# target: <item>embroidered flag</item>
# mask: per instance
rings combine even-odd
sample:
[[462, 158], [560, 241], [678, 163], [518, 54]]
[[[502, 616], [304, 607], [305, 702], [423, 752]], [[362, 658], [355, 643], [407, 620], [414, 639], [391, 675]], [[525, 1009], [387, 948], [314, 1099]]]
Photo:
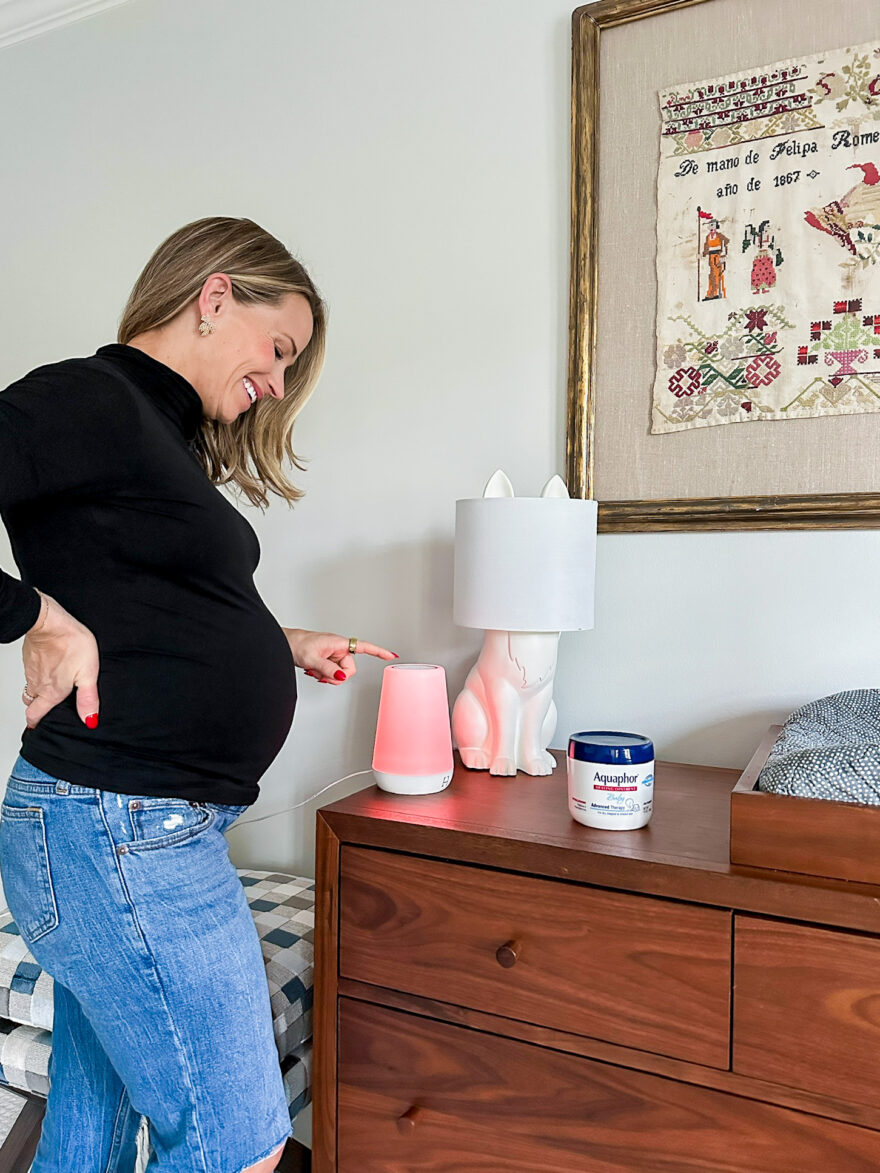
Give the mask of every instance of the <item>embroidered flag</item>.
[[657, 350], [651, 431], [658, 433], [725, 423], [880, 411], [880, 41], [797, 59], [661, 92], [657, 267], [658, 287]]

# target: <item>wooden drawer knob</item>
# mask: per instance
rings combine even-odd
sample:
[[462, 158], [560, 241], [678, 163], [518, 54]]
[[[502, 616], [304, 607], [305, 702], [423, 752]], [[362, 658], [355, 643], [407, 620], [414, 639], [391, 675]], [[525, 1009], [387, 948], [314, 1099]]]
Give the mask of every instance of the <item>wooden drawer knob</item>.
[[510, 968], [516, 963], [521, 946], [520, 942], [516, 940], [511, 940], [500, 946], [496, 952], [496, 958], [499, 964], [505, 968]]
[[420, 1114], [420, 1110], [418, 1106], [413, 1106], [405, 1113], [397, 1119], [396, 1124], [398, 1132], [403, 1135], [410, 1135], [413, 1131]]

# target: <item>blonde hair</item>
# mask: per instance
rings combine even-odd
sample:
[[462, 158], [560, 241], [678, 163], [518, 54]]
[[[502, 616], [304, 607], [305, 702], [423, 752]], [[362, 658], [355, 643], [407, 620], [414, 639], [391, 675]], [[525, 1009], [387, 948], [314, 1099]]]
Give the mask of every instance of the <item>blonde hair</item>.
[[302, 294], [309, 303], [313, 318], [312, 338], [285, 373], [284, 399], [261, 402], [260, 412], [247, 412], [230, 424], [205, 417], [192, 445], [211, 482], [222, 485], [232, 481], [253, 505], [268, 506], [267, 489], [293, 504], [305, 494], [284, 475], [283, 464], [285, 456], [302, 472], [305, 468], [292, 449], [293, 422], [316, 384], [324, 359], [327, 308], [305, 269], [277, 239], [248, 218], [208, 217], [189, 223], [173, 233], [154, 252], [134, 284], [117, 330], [117, 341], [122, 344], [173, 319], [200, 294], [204, 282], [214, 271], [229, 275], [235, 300], [242, 304], [277, 304], [290, 294]]

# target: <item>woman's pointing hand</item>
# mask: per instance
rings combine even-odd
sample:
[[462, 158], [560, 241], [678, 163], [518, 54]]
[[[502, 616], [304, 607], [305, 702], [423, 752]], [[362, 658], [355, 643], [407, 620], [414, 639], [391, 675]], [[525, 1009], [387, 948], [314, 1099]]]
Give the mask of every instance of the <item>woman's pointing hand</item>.
[[288, 628], [282, 628], [288, 640], [295, 664], [320, 683], [338, 684], [356, 675], [355, 655], [366, 654], [388, 661], [399, 658], [396, 653], [358, 638], [355, 653], [349, 652], [349, 638], [332, 633]]

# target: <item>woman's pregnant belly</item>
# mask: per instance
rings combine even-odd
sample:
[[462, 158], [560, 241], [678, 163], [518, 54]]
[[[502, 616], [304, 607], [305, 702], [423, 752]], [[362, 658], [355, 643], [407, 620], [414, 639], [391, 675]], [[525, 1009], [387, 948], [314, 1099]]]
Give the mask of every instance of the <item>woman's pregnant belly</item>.
[[93, 622], [100, 658], [98, 685], [100, 714], [98, 729], [87, 731], [77, 714], [73, 694], [43, 717], [53, 733], [89, 738], [91, 745], [103, 744], [130, 756], [177, 764], [206, 776], [256, 782], [276, 757], [289, 734], [296, 702], [296, 675], [291, 650], [283, 630], [258, 596], [253, 600], [237, 600], [235, 606], [200, 609], [189, 604], [185, 620], [174, 607], [157, 616], [155, 604], [149, 604], [150, 615], [133, 615], [125, 641], [102, 638], [99, 622]]

